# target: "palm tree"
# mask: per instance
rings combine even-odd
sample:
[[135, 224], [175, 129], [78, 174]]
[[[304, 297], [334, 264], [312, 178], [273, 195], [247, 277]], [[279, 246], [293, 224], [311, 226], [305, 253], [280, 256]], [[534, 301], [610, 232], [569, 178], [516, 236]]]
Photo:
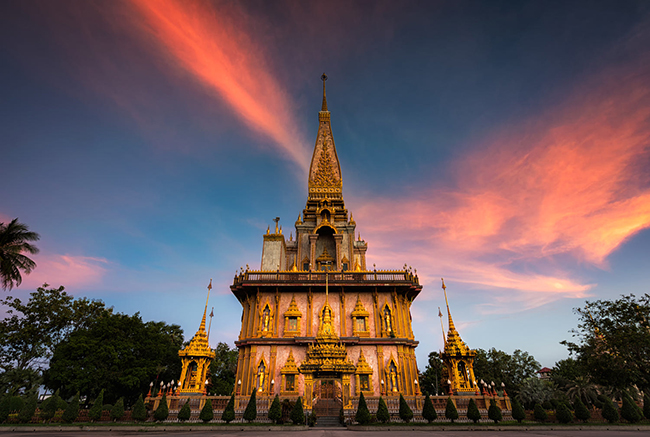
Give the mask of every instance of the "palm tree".
[[578, 397], [586, 405], [591, 405], [596, 399], [598, 395], [598, 391], [597, 386], [590, 381], [586, 376], [577, 376], [574, 380], [569, 382], [566, 386], [566, 393], [569, 399], [574, 403]]
[[11, 290], [15, 286], [19, 286], [22, 281], [21, 270], [28, 275], [36, 267], [36, 263], [23, 253], [35, 254], [39, 252], [38, 248], [28, 242], [38, 241], [40, 237], [36, 232], [29, 231], [27, 226], [19, 222], [17, 218], [8, 224], [0, 223], [0, 278], [2, 282], [2, 288]]

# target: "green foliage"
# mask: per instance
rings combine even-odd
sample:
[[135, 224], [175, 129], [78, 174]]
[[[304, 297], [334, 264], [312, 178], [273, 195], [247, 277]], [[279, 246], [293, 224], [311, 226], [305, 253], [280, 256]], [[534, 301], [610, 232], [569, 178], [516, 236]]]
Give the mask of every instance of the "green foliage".
[[[256, 391], [254, 388], [242, 418], [248, 422], [251, 422], [256, 419], [257, 415], [256, 396]], [[303, 421], [304, 423], [304, 416]]]
[[402, 395], [400, 393], [399, 408], [399, 414], [400, 418], [406, 423], [408, 423], [412, 420], [413, 416], [413, 413], [411, 409]]
[[10, 396], [9, 401], [9, 408], [10, 412], [14, 412], [18, 413], [23, 408], [25, 403], [23, 399], [21, 397], [17, 396]]
[[120, 420], [124, 415], [125, 414], [124, 403], [124, 399], [120, 398], [115, 404], [110, 411], [110, 418], [114, 421]]
[[390, 421], [390, 414], [389, 412], [386, 404], [382, 397], [380, 396], [378, 404], [378, 410], [377, 408], [376, 418], [379, 422], [384, 423], [386, 423]]
[[307, 415], [307, 425], [310, 427], [314, 427], [317, 422], [317, 416], [313, 413]]
[[147, 412], [144, 403], [143, 398], [141, 393], [133, 406], [131, 416], [133, 420], [137, 422], [141, 421], [145, 421], [147, 417]]
[[556, 409], [556, 416], [557, 420], [561, 423], [569, 423], [573, 421], [573, 415], [571, 411], [567, 405], [563, 402], [559, 403], [559, 404]]
[[154, 419], [159, 422], [163, 421], [167, 419], [169, 414], [169, 411], [166, 398], [166, 394], [163, 394], [162, 398], [157, 408], [154, 413]]
[[536, 402], [534, 409], [534, 417], [536, 421], [540, 422], [544, 422], [548, 419], [548, 415], [546, 411], [544, 409], [541, 404], [537, 403]]
[[573, 335], [579, 338], [576, 343], [567, 341], [562, 342], [577, 358], [583, 369], [588, 369], [588, 376], [593, 383], [603, 387], [607, 387], [620, 391], [636, 386], [646, 390], [650, 388], [650, 360], [645, 358], [650, 347], [650, 294], [645, 294], [637, 299], [633, 294], [614, 300], [599, 300], [592, 302], [587, 302], [584, 308], [574, 309], [579, 318], [578, 326]]
[[276, 394], [270, 407], [268, 413], [268, 417], [272, 422], [277, 423], [282, 417], [282, 407], [279, 398], [280, 397]]
[[184, 422], [190, 419], [191, 417], [191, 410], [189, 402], [189, 398], [180, 410], [177, 415], [177, 419], [182, 422]]
[[555, 409], [552, 403], [547, 399], [542, 402], [542, 407], [546, 410], [553, 410]]
[[77, 392], [73, 398], [67, 406], [62, 416], [62, 420], [67, 423], [71, 423], [75, 421], [79, 415], [80, 405], [79, 403], [80, 393]]
[[600, 399], [603, 403], [602, 413], [602, 417], [610, 423], [615, 423], [619, 421], [619, 414], [617, 408], [613, 404], [613, 402], [608, 398], [604, 397]]
[[490, 405], [488, 409], [488, 418], [492, 420], [496, 423], [497, 423], [502, 420], [502, 414], [501, 410], [496, 403], [496, 402], [493, 398], [490, 402]]
[[467, 418], [471, 420], [475, 423], [479, 423], [478, 422], [481, 418], [481, 414], [473, 398], [471, 398], [468, 406], [467, 413]]
[[650, 420], [650, 394], [646, 392], [644, 396], [644, 400], [643, 415], [644, 415], [646, 419]]
[[361, 393], [359, 400], [358, 407], [356, 412], [355, 419], [359, 424], [364, 425], [368, 424], [371, 420], [371, 416], [366, 403], [363, 393]]
[[635, 402], [628, 396], [624, 396], [620, 413], [621, 413], [622, 418], [631, 423], [635, 423], [642, 420], [643, 416]]
[[105, 401], [114, 402], [122, 396], [128, 404], [132, 404], [141, 393], [145, 393], [149, 388], [149, 382], [155, 379], [157, 375], [164, 380], [174, 379], [181, 372], [181, 362], [177, 352], [182, 347], [183, 336], [181, 328], [176, 325], [168, 325], [163, 322], [144, 322], [138, 313], [132, 316], [121, 314], [107, 314], [97, 320], [86, 329], [78, 329], [72, 333], [55, 348], [49, 368], [44, 374], [45, 384], [49, 387], [60, 387], [64, 396], [69, 396], [77, 391], [91, 395], [105, 388]]
[[521, 423], [522, 421], [526, 419], [526, 414], [524, 409], [520, 402], [515, 398], [511, 398], [512, 415], [513, 419], [517, 420], [517, 422]]
[[549, 401], [553, 398], [554, 388], [551, 382], [542, 380], [536, 377], [532, 377], [525, 380], [521, 383], [519, 392], [516, 397], [528, 408], [532, 408], [533, 404], [537, 403], [542, 404], [547, 401]]
[[444, 366], [441, 358], [439, 352], [435, 351], [429, 353], [428, 359], [428, 363], [424, 371], [420, 374], [418, 379], [423, 395], [436, 395], [438, 394], [441, 377]]
[[7, 420], [8, 416], [10, 412], [10, 402], [11, 396], [7, 394], [4, 394], [0, 399], [0, 423], [2, 423]]
[[226, 423], [230, 423], [231, 421], [235, 419], [235, 412], [234, 408], [235, 400], [235, 396], [231, 394], [231, 397], [222, 414], [221, 420], [225, 421]]
[[574, 410], [576, 418], [586, 423], [591, 417], [591, 413], [587, 407], [585, 405], [580, 398], [577, 398], [574, 403]]
[[215, 357], [210, 364], [209, 369], [211, 383], [208, 390], [209, 394], [223, 396], [232, 395], [235, 382], [238, 357], [238, 352], [237, 348], [230, 349], [227, 343], [219, 342], [214, 350]]
[[96, 399], [88, 414], [90, 421], [99, 421], [101, 418], [103, 403], [104, 389], [102, 389]]
[[28, 398], [23, 407], [18, 414], [18, 418], [19, 422], [24, 423], [30, 423], [36, 411], [38, 404], [38, 395], [34, 394]]
[[59, 395], [57, 390], [54, 394], [43, 401], [40, 407], [40, 418], [46, 421], [51, 421], [54, 417], [58, 408], [58, 403]]
[[209, 422], [214, 419], [214, 414], [211, 399], [208, 398], [205, 403], [199, 415], [199, 418], [205, 423]]
[[537, 379], [537, 372], [541, 367], [540, 363], [536, 361], [534, 357], [526, 352], [516, 349], [511, 356], [507, 353], [493, 348], [488, 351], [477, 348], [473, 366], [474, 368], [474, 374], [488, 382], [504, 383], [506, 390], [512, 398], [519, 394], [520, 387], [526, 379], [531, 378]]
[[446, 405], [445, 416], [447, 419], [451, 420], [452, 424], [459, 417], [457, 409], [451, 398], [452, 397], [448, 397], [448, 400]]
[[422, 413], [423, 418], [429, 423], [434, 422], [437, 418], [437, 413], [429, 395], [427, 394], [424, 401]]
[[[7, 317], [0, 321], [0, 364], [4, 371], [0, 376], [0, 392], [15, 391], [34, 391], [42, 384], [41, 375], [42, 367], [50, 358], [55, 348], [75, 330], [87, 327], [104, 314], [109, 312], [101, 301], [90, 301], [84, 298], [76, 299], [64, 291], [64, 287], [50, 288], [45, 284], [31, 294], [28, 301], [24, 302], [17, 298], [8, 297], [0, 302], [7, 310]], [[71, 390], [63, 395], [70, 398], [78, 390]]]
[[35, 232], [29, 230], [25, 224], [19, 222], [17, 218], [6, 224], [0, 222], [0, 279], [1, 285], [4, 290], [10, 290], [15, 286], [19, 286], [22, 281], [21, 271], [28, 274], [36, 267], [36, 263], [25, 254], [36, 254], [40, 251], [36, 246], [29, 243], [40, 240], [39, 235]]
[[299, 397], [295, 404], [293, 409], [290, 415], [290, 419], [294, 423], [292, 424], [301, 425], [305, 423], [305, 417], [303, 409], [301, 397]]

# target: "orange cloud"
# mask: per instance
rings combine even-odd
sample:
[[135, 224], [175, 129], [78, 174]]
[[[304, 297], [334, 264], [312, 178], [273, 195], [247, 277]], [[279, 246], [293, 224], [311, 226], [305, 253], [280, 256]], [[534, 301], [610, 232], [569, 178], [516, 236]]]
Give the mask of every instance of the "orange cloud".
[[553, 263], [553, 257], [568, 256], [577, 261], [605, 268], [607, 257], [627, 239], [650, 225], [650, 179], [643, 163], [650, 163], [650, 63], [646, 61], [611, 69], [587, 80], [559, 105], [533, 120], [498, 130], [449, 169], [455, 183], [453, 189], [432, 187], [407, 199], [385, 199], [361, 206], [354, 214], [371, 243], [380, 240], [380, 248], [374, 248], [373, 260], [390, 260], [401, 254], [421, 266], [420, 275], [424, 280], [438, 281], [441, 274], [470, 284], [529, 292], [515, 296], [526, 307], [536, 306], [564, 296], [586, 297], [590, 286]]
[[293, 118], [288, 97], [270, 73], [261, 51], [241, 29], [241, 24], [233, 14], [232, 6], [221, 4], [217, 9], [204, 2], [182, 2], [170, 0], [131, 0], [141, 19], [132, 20], [134, 24], [153, 35], [156, 42], [173, 60], [206, 87], [224, 99], [249, 127], [269, 137], [287, 157], [295, 162], [305, 175], [309, 165], [308, 151]]

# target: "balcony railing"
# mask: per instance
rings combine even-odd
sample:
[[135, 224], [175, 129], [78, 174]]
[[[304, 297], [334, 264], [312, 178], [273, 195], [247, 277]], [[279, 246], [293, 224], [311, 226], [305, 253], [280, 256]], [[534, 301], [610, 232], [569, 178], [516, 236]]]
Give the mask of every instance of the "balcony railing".
[[331, 271], [327, 272], [323, 271], [260, 271], [246, 270], [235, 276], [233, 284], [238, 285], [244, 283], [273, 283], [277, 282], [288, 283], [302, 283], [325, 284], [326, 278], [330, 284], [351, 283], [374, 283], [397, 282], [407, 283], [411, 285], [419, 285], [419, 279], [417, 275], [410, 270], [384, 270], [362, 271]]

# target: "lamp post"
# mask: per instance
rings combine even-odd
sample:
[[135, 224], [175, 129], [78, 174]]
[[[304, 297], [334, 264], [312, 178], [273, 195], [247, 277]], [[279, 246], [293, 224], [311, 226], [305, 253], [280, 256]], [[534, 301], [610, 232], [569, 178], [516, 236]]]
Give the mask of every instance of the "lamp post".
[[241, 395], [241, 386], [242, 382], [241, 379], [239, 379], [237, 385], [238, 383], [237, 395]]
[[154, 381], [150, 382], [149, 387], [150, 387], [147, 396], [148, 397], [150, 398], [152, 394], [153, 384], [154, 386], [153, 382]]
[[160, 387], [158, 392], [158, 396], [162, 397], [164, 388], [164, 383], [161, 379], [160, 383]]
[[383, 379], [382, 378], [380, 382], [381, 384], [381, 393], [384, 394], [385, 394], [385, 390], [384, 385], [385, 384]]
[[417, 395], [421, 394], [419, 392], [419, 385], [417, 380], [418, 379], [414, 380], [415, 392], [416, 396]]

